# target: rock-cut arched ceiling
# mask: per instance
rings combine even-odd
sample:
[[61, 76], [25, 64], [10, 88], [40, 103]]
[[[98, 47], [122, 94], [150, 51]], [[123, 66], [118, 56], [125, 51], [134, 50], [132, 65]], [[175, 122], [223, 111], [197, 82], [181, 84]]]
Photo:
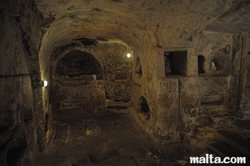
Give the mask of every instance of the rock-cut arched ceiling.
[[49, 56], [53, 48], [57, 46], [69, 44], [73, 39], [82, 37], [115, 40], [125, 43], [134, 50], [145, 52], [145, 48], [154, 48], [192, 47], [198, 42], [199, 34], [204, 30], [217, 31], [227, 33], [238, 33], [250, 30], [250, 9], [249, 0], [142, 0], [138, 1], [132, 0], [46, 0], [35, 0], [36, 5], [43, 15], [45, 21], [43, 25], [44, 33], [40, 55]]
[[[154, 44], [167, 47], [182, 45], [184, 41], [192, 40], [195, 35], [207, 27], [208, 30], [229, 32], [232, 33], [240, 29], [242, 31], [249, 29], [250, 25], [250, 6], [247, 0], [211, 0], [207, 1], [201, 0], [143, 0], [139, 1], [129, 0], [49, 0], [35, 0], [37, 6], [47, 20], [44, 24], [44, 29], [49, 30], [50, 36], [53, 41], [66, 40], [79, 36], [99, 37], [103, 38], [118, 39], [135, 46], [137, 40], [142, 41], [148, 40]], [[240, 25], [238, 28], [233, 24]], [[235, 27], [232, 29], [232, 24]]]

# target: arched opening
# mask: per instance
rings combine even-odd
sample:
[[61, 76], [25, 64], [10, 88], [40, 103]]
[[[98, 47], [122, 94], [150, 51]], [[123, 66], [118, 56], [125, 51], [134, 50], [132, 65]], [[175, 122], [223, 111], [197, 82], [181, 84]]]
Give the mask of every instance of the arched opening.
[[218, 57], [213, 57], [210, 62], [209, 66], [209, 70], [212, 71], [217, 71], [230, 70], [228, 69], [226, 64], [229, 64], [227, 57], [228, 58], [227, 56], [216, 56]]
[[136, 59], [135, 69], [135, 73], [139, 75], [140, 76], [142, 76], [142, 68], [141, 64], [140, 59], [138, 56]]
[[202, 55], [198, 55], [198, 73], [199, 75], [205, 73], [204, 65], [205, 59], [206, 58]]
[[77, 50], [73, 50], [67, 54], [62, 58], [59, 60], [56, 66], [56, 70], [55, 73], [56, 75], [60, 75], [67, 76], [71, 78], [76, 77], [78, 77], [82, 75], [100, 75], [102, 71], [100, 64], [95, 57], [91, 54], [90, 53]]
[[[53, 112], [53, 116], [69, 114], [82, 113], [92, 113], [98, 111], [103, 111], [105, 107], [105, 92], [101, 80], [103, 75], [103, 71], [101, 65], [97, 59], [94, 55], [88, 52], [79, 50], [71, 50], [60, 58], [56, 59], [51, 58], [51, 67], [54, 72], [52, 75], [52, 84], [50, 96], [52, 102], [51, 104]], [[91, 104], [95, 102], [95, 105]]]
[[[133, 51], [126, 45], [120, 42], [110, 41], [101, 42], [103, 43], [96, 43], [95, 49], [86, 49], [85, 45], [75, 48], [71, 48], [61, 53], [63, 55], [56, 55], [55, 53], [51, 59], [52, 79], [52, 86], [50, 95], [52, 103], [52, 108], [53, 112], [63, 114], [69, 114], [75, 112], [89, 113], [110, 111], [114, 109], [123, 110], [128, 108], [131, 95], [131, 76], [133, 69]], [[58, 49], [59, 51], [66, 46], [63, 47]]]
[[144, 114], [145, 115], [145, 119], [148, 119], [146, 120], [150, 119], [150, 111], [147, 101], [144, 97], [141, 97], [140, 112]]

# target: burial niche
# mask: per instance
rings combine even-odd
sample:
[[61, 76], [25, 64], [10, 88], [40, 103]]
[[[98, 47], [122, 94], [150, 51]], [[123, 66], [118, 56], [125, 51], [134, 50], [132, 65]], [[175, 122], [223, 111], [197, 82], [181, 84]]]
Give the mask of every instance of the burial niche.
[[141, 106], [140, 104], [141, 108], [141, 111], [140, 112], [144, 114], [146, 117], [146, 119], [149, 119], [150, 117], [150, 110], [146, 99], [142, 96], [141, 99]]
[[62, 58], [58, 61], [56, 68], [56, 75], [61, 75], [71, 77], [78, 77], [82, 75], [100, 75], [102, 72], [101, 66], [97, 59], [91, 54], [90, 53], [77, 50], [75, 50], [68, 53]]
[[205, 59], [206, 58], [202, 55], [198, 55], [198, 73], [199, 75], [205, 73], [204, 65]]
[[170, 52], [164, 52], [165, 71], [165, 76], [172, 75], [186, 75], [187, 71], [187, 51], [174, 51]]

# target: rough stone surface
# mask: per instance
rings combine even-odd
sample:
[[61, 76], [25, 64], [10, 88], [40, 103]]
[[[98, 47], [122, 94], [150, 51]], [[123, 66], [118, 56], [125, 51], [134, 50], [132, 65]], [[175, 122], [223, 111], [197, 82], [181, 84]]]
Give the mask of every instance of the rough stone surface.
[[6, 2], [0, 1], [0, 6], [1, 10], [0, 14], [1, 26], [0, 24], [1, 37], [0, 41], [1, 45], [0, 49], [1, 53], [0, 57], [1, 59], [0, 64], [1, 68], [0, 75], [0, 89], [1, 87], [0, 104], [1, 112], [0, 116], [1, 130], [0, 135], [1, 139], [0, 144], [0, 161], [1, 165], [33, 165], [33, 163], [36, 158], [40, 145], [46, 143], [42, 141], [45, 137], [45, 133], [39, 134], [41, 125], [47, 125], [42, 121], [43, 117], [36, 115], [43, 110], [37, 110], [35, 104], [36, 103], [35, 96], [41, 96], [41, 93], [34, 93], [34, 75], [39, 75], [38, 49], [41, 38], [41, 28], [42, 16], [32, 1], [18, 1]]
[[179, 160], [188, 163], [189, 157], [187, 156], [203, 155], [204, 151], [198, 148], [194, 148], [189, 145], [181, 143], [163, 145], [154, 141], [147, 133], [143, 132], [136, 122], [131, 119], [129, 115], [109, 113], [103, 114], [91, 114], [83, 116], [73, 115], [67, 117], [63, 116], [56, 123], [56, 127], [57, 131], [56, 136], [51, 147], [48, 151], [44, 151], [39, 157], [36, 164], [37, 166], [41, 166], [45, 165], [50, 166], [60, 166], [73, 165], [77, 166], [90, 165], [122, 165], [126, 166], [131, 165], [131, 166], [142, 165], [180, 165]]
[[[129, 101], [131, 97], [131, 86], [130, 86], [133, 57], [127, 58], [127, 53], [129, 53], [133, 56], [131, 50], [127, 46], [117, 42], [94, 40], [96, 41], [94, 45], [86, 45], [79, 43], [73, 45], [58, 48], [54, 51], [54, 55], [51, 62], [52, 77], [51, 90], [51, 98], [50, 98], [53, 109], [56, 115], [56, 111], [64, 112], [71, 108], [80, 110], [79, 112], [101, 112], [105, 111], [106, 99], [121, 101]], [[64, 64], [60, 64], [60, 59], [63, 59], [64, 56], [73, 56], [77, 54], [68, 50], [75, 50], [87, 52], [97, 61], [90, 65], [94, 66], [96, 62], [100, 67], [100, 71], [87, 73], [86, 69], [80, 66], [77, 67], [75, 62], [79, 63], [84, 60], [80, 58], [85, 56], [84, 54], [80, 55], [71, 61], [67, 60]], [[69, 72], [70, 73], [64, 72], [66, 74], [60, 74], [55, 71], [59, 64], [64, 71], [68, 68]], [[81, 102], [80, 104], [70, 107], [70, 105], [67, 107], [63, 106], [65, 102]], [[68, 49], [65, 54], [65, 47], [70, 47]], [[78, 65], [84, 65], [82, 63]]]
[[[54, 122], [61, 120], [59, 115], [70, 116], [74, 115], [85, 116], [87, 112], [96, 115], [102, 113], [106, 113], [110, 103], [115, 103], [117, 107], [126, 105], [122, 113], [128, 112], [138, 125], [152, 137], [161, 142], [181, 142], [185, 141], [197, 146], [206, 146], [207, 142], [216, 140], [215, 131], [221, 129], [229, 129], [244, 137], [249, 136], [249, 131], [241, 128], [236, 122], [249, 120], [249, 96], [250, 92], [249, 83], [250, 21], [249, 0], [212, 0], [208, 1], [192, 0], [144, 0], [140, 1], [124, 0], [27, 0], [16, 0], [8, 1], [0, 0], [0, 53], [1, 112], [0, 121], [0, 131], [1, 137], [0, 152], [2, 165], [33, 165], [37, 152], [46, 150], [57, 129], [62, 132], [61, 136], [55, 137], [60, 142], [65, 139], [69, 139], [62, 133], [66, 131], [76, 135], [80, 138], [88, 135], [93, 136], [98, 133], [97, 124], [92, 120], [70, 126], [65, 123], [54, 128]], [[132, 158], [123, 158], [116, 162], [122, 165], [133, 164]], [[42, 81], [48, 81], [48, 86], [42, 87]], [[86, 161], [92, 161], [93, 157], [86, 158]], [[131, 54], [130, 58], [126, 57], [127, 53]], [[113, 157], [110, 162], [115, 162]], [[53, 122], [53, 114], [56, 118]], [[11, 161], [17, 156], [16, 160]]]

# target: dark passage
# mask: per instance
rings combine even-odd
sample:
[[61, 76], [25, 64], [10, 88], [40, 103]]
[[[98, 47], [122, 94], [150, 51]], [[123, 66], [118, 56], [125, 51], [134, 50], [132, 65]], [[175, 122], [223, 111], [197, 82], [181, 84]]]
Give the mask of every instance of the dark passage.
[[176, 160], [187, 160], [186, 156], [199, 154], [200, 150], [192, 147], [186, 144], [167, 144], [166, 146], [162, 146], [154, 141], [149, 135], [142, 131], [138, 125], [127, 114], [105, 113], [106, 114], [88, 115], [73, 115], [65, 117], [58, 117], [55, 124], [57, 132], [52, 144], [48, 151], [42, 154], [39, 158], [36, 164], [38, 166], [59, 166], [75, 165], [73, 166], [98, 165], [114, 166], [117, 165], [131, 166], [144, 165], [166, 165], [179, 164]]

